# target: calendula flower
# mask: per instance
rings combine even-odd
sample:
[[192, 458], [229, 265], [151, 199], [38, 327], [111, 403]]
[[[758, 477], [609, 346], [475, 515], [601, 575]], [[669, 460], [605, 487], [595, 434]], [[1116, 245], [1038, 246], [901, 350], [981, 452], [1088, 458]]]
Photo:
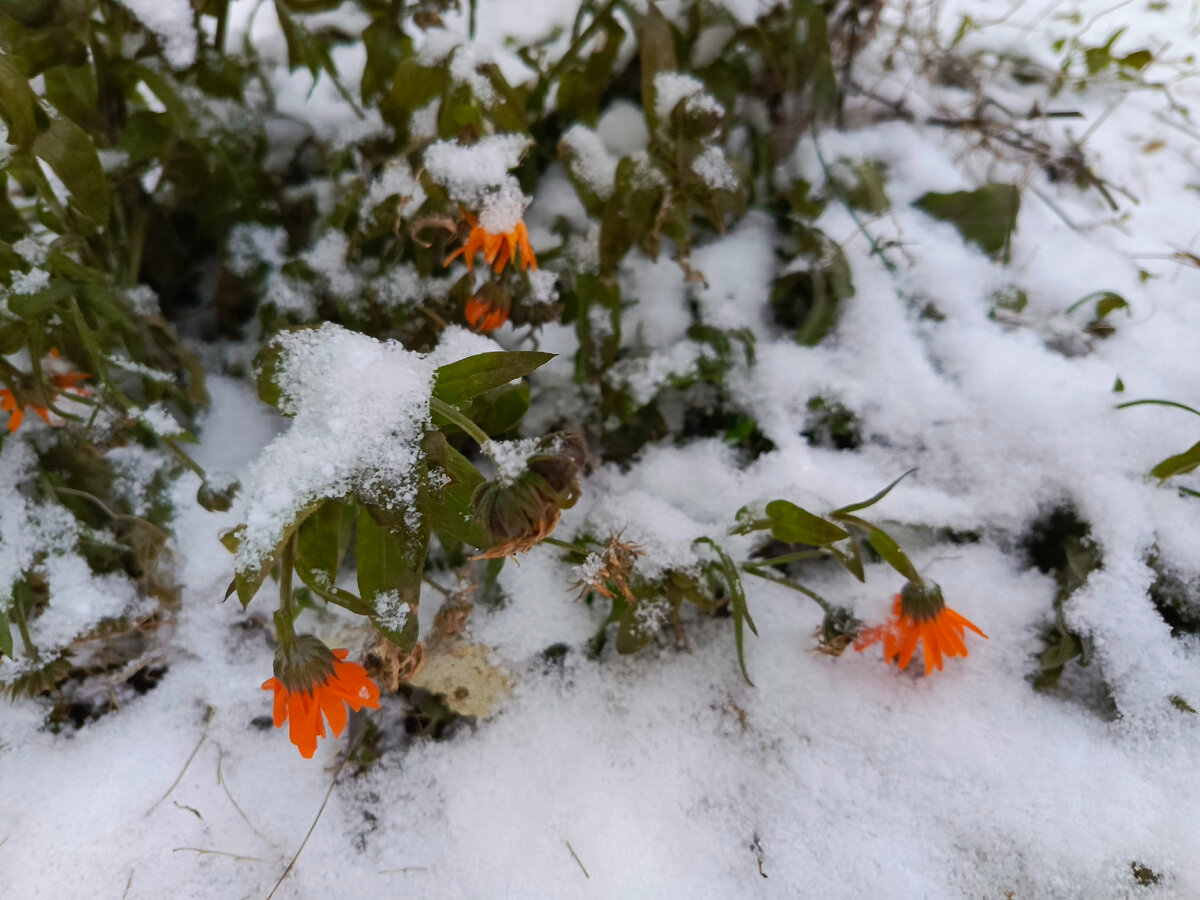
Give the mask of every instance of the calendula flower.
[[964, 629], [970, 629], [986, 639], [987, 635], [975, 625], [945, 605], [940, 588], [933, 582], [914, 583], [910, 581], [894, 599], [892, 619], [883, 625], [864, 631], [854, 642], [855, 650], [860, 651], [878, 642], [883, 641], [883, 657], [888, 663], [895, 662], [901, 670], [906, 668], [911, 660], [918, 643], [922, 643], [925, 675], [930, 675], [935, 668], [941, 672], [943, 668], [943, 657], [969, 656], [964, 640]]
[[498, 273], [502, 273], [510, 261], [515, 261], [518, 249], [521, 255], [521, 267], [523, 271], [529, 268], [537, 270], [537, 261], [529, 242], [528, 233], [524, 222], [518, 219], [510, 231], [492, 233], [485, 228], [476, 217], [466, 210], [462, 210], [462, 217], [471, 229], [465, 242], [445, 260], [444, 265], [448, 265], [459, 256], [463, 256], [469, 270], [473, 271], [474, 258], [477, 253], [482, 252], [485, 260]]
[[[10, 413], [6, 428], [11, 432], [17, 431], [23, 421], [26, 410], [32, 409], [47, 425], [51, 424], [48, 407], [35, 404], [20, 404], [12, 390], [8, 388], [0, 389], [0, 410]], [[50, 373], [50, 381], [56, 391], [48, 394], [48, 400], [52, 403], [58, 393], [69, 392], [83, 396], [90, 392], [79, 386], [79, 382], [89, 379], [89, 374], [71, 371], [57, 373]], [[58, 351], [52, 350], [50, 354], [55, 360], [59, 359]]]
[[289, 738], [305, 759], [313, 758], [319, 738], [325, 736], [324, 718], [328, 719], [334, 738], [341, 736], [347, 721], [346, 705], [356, 712], [365, 707], [379, 708], [379, 689], [360, 664], [345, 661], [349, 652], [345, 649], [331, 650], [311, 634], [296, 637], [289, 655], [277, 650], [274, 666], [275, 676], [263, 683], [262, 689], [274, 691], [273, 722], [276, 728], [290, 720]]
[[478, 332], [490, 332], [502, 326], [508, 319], [511, 306], [511, 296], [505, 287], [489, 281], [479, 291], [468, 299], [465, 309], [465, 319]]

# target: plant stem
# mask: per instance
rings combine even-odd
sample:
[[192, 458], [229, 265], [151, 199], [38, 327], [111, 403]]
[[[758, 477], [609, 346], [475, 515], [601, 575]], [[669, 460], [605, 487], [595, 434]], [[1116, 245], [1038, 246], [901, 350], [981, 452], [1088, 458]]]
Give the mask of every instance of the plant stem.
[[586, 556], [593, 551], [578, 544], [564, 541], [551, 537], [545, 537], [542, 542], [549, 544]]
[[458, 409], [436, 397], [432, 397], [430, 401], [430, 410], [458, 427], [473, 439], [479, 446], [482, 451], [490, 456], [488, 448], [492, 441], [488, 435]]
[[296, 535], [294, 530], [285, 541], [280, 560], [281, 569], [279, 587], [279, 608], [275, 614], [276, 633], [285, 657], [289, 657], [295, 640], [294, 615], [292, 600], [292, 586], [296, 544]]
[[764, 570], [752, 563], [743, 563], [741, 567], [747, 573], [786, 587], [806, 595], [815, 602], [828, 614], [834, 612], [831, 604], [815, 592], [808, 588], [783, 576], [768, 570]]

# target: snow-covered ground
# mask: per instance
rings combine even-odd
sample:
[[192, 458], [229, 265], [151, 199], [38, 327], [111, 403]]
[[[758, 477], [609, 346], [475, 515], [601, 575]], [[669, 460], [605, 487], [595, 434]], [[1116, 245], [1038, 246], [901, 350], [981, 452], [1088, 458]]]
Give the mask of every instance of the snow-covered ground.
[[[16, 702], [0, 720], [0, 895], [16, 898], [266, 897], [305, 843], [275, 897], [604, 897], [1087, 898], [1200, 897], [1200, 715], [1200, 641], [1173, 633], [1148, 598], [1151, 554], [1193, 587], [1200, 576], [1200, 501], [1145, 477], [1155, 463], [1196, 443], [1200, 419], [1159, 405], [1117, 410], [1119, 401], [1158, 397], [1200, 406], [1200, 264], [1183, 254], [1200, 252], [1200, 131], [1180, 109], [1200, 106], [1200, 89], [1183, 58], [1200, 47], [1200, 15], [1193, 4], [1024, 3], [1011, 7], [978, 1], [939, 10], [943, 34], [953, 35], [964, 12], [988, 26], [965, 37], [956, 54], [1012, 52], [1056, 69], [1058, 36], [1099, 44], [1123, 24], [1118, 51], [1153, 47], [1171, 93], [1101, 79], [1084, 92], [1064, 91], [1051, 104], [1081, 118], [1020, 120], [1020, 129], [1061, 149], [1073, 136], [1120, 205], [1114, 214], [1099, 192], [1051, 182], [1027, 154], [981, 151], [964, 131], [906, 121], [852, 122], [800, 143], [791, 171], [822, 184], [822, 159], [883, 163], [890, 211], [861, 223], [895, 266], [886, 269], [844, 206], [831, 202], [817, 225], [844, 247], [856, 285], [829, 340], [803, 348], [765, 322], [775, 239], [767, 217], [751, 211], [729, 234], [693, 252], [707, 287], [687, 286], [673, 261], [628, 260], [621, 271], [627, 297], [639, 299], [625, 327], [667, 353], [686, 331], [685, 297], [694, 299], [708, 322], [757, 334], [757, 362], [736, 372], [736, 394], [777, 448], [743, 468], [721, 440], [649, 447], [628, 470], [602, 466], [585, 480], [580, 504], [565, 513], [555, 536], [622, 531], [657, 562], [687, 561], [695, 537], [724, 535], [740, 506], [785, 497], [817, 511], [860, 500], [915, 465], [921, 468], [871, 511], [878, 520], [979, 534], [978, 541], [933, 545], [909, 536], [916, 566], [940, 583], [948, 602], [989, 634], [930, 679], [883, 664], [878, 648], [837, 657], [813, 651], [822, 611], [793, 591], [747, 578], [758, 637], [746, 638], [751, 687], [740, 676], [728, 620], [687, 619], [688, 652], [664, 645], [630, 657], [584, 654], [604, 614], [577, 600], [561, 550], [543, 544], [501, 573], [502, 607], [475, 606], [465, 640], [486, 649], [490, 676], [500, 682], [492, 714], [440, 741], [406, 738], [398, 697], [369, 714], [382, 732], [381, 758], [360, 772], [337, 764], [347, 741], [326, 740], [308, 761], [270, 723], [269, 599], [222, 603], [233, 562], [217, 536], [240, 516], [197, 509], [193, 479], [177, 485], [176, 544], [184, 593], [158, 686], [80, 729], [49, 734], [37, 703]], [[1095, 646], [1090, 668], [1069, 664], [1061, 689], [1040, 693], [1031, 684], [1054, 612], [1055, 581], [1029, 564], [1018, 543], [1035, 519], [1064, 504], [1089, 523], [1104, 563], [1066, 603], [1066, 623]], [[1009, 264], [996, 262], [911, 204], [925, 193], [973, 189], [992, 179], [1025, 186]], [[206, 469], [242, 474], [285, 423], [244, 384], [218, 376], [196, 458]], [[570, 21], [574, 3], [481, 0], [479, 32], [501, 56], [505, 33], [541, 34]], [[865, 86], [884, 101], [903, 100], [919, 121], [965, 104], [955, 87], [915, 91], [912, 60], [885, 72], [875, 45], [863, 63]], [[811, 585], [870, 624], [884, 620], [901, 579], [880, 563], [861, 585], [844, 575]], [[802, 435], [809, 397], [834, 397], [856, 413], [864, 440], [853, 453], [812, 446]], [[1119, 293], [1131, 307], [1111, 313], [1112, 336], [1087, 335], [1088, 312], [1065, 313], [1074, 302], [1098, 290]], [[541, 348], [564, 352], [534, 386], [549, 393], [569, 375], [574, 331], [548, 325]], [[534, 243], [554, 240], [538, 212], [562, 197], [563, 178], [548, 175], [528, 212]], [[331, 645], [358, 648], [363, 638], [348, 615], [309, 623]], [[1015, 285], [1029, 297], [1020, 314], [992, 316], [996, 295]], [[988, 93], [1014, 111], [1028, 110], [1029, 97], [1005, 81]], [[559, 642], [571, 648], [555, 663], [542, 653]], [[308, 75], [287, 81], [303, 99]]]

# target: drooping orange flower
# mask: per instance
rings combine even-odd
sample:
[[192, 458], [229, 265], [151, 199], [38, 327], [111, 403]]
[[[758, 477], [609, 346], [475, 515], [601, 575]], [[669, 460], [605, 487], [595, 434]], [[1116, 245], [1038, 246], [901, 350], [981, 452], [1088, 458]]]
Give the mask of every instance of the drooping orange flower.
[[941, 672], [943, 668], [943, 657], [969, 656], [964, 640], [964, 629], [970, 629], [986, 639], [987, 635], [975, 625], [952, 609], [946, 607], [939, 588], [933, 581], [917, 585], [909, 582], [900, 594], [894, 595], [893, 618], [884, 624], [864, 631], [854, 642], [855, 650], [860, 651], [879, 642], [883, 641], [883, 655], [886, 662], [895, 662], [901, 670], [909, 665], [918, 643], [922, 644], [925, 675], [929, 676], [935, 668]]
[[510, 261], [515, 261], [518, 249], [521, 255], [521, 267], [523, 271], [529, 268], [537, 269], [537, 261], [529, 242], [527, 229], [523, 221], [518, 221], [512, 231], [503, 233], [492, 233], [483, 228], [476, 217], [464, 209], [461, 214], [471, 230], [465, 242], [445, 260], [444, 265], [448, 266], [456, 257], [463, 256], [469, 270], [473, 272], [474, 257], [477, 253], [482, 252], [485, 260], [498, 273], [502, 273]]
[[284, 656], [282, 650], [276, 653], [275, 676], [263, 683], [262, 689], [274, 691], [273, 722], [277, 728], [290, 721], [289, 738], [305, 759], [313, 758], [319, 738], [325, 736], [324, 718], [327, 718], [334, 737], [340, 736], [347, 722], [346, 705], [356, 712], [365, 707], [379, 708], [379, 688], [367, 675], [366, 670], [359, 664], [345, 661], [349, 653], [347, 649], [330, 650], [319, 640], [309, 635], [303, 635], [296, 638], [289, 657]]
[[468, 299], [465, 308], [465, 319], [476, 331], [483, 332], [493, 331], [500, 327], [508, 320], [511, 306], [511, 299], [506, 290], [488, 290], [493, 285], [489, 284]]
[[[10, 413], [7, 425], [8, 432], [16, 432], [22, 423], [27, 409], [32, 409], [47, 425], [51, 424], [49, 417], [50, 408], [35, 404], [20, 405], [12, 390], [5, 388], [0, 390], [0, 410]], [[82, 396], [91, 393], [84, 388], [80, 387], [79, 382], [90, 378], [90, 374], [71, 371], [50, 375], [50, 381], [58, 393], [70, 392]], [[52, 391], [47, 398], [52, 403], [58, 394]], [[56, 359], [60, 358], [58, 352], [52, 349], [50, 355]]]

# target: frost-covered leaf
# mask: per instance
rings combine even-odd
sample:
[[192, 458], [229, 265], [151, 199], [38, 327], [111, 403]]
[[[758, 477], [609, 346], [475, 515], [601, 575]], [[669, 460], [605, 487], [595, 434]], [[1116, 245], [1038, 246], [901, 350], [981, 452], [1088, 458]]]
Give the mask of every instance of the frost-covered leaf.
[[357, 564], [358, 585], [361, 596], [372, 608], [371, 620], [375, 627], [391, 641], [406, 650], [412, 650], [419, 633], [416, 613], [430, 529], [422, 519], [408, 515], [398, 516], [378, 507], [361, 506], [358, 519]]

